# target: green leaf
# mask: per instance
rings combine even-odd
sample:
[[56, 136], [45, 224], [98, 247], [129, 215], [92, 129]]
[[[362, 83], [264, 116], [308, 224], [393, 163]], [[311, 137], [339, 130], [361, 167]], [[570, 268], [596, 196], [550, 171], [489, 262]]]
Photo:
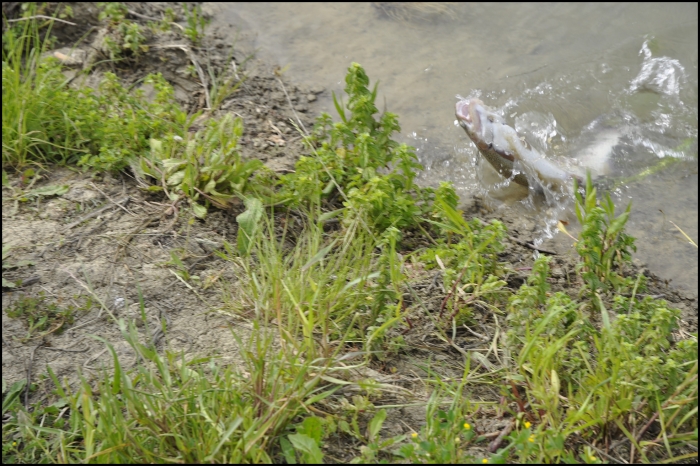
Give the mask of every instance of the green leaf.
[[324, 224], [326, 222], [331, 219], [336, 217], [341, 214], [345, 209], [343, 208], [339, 208], [341, 209], [332, 210], [334, 211], [325, 212], [319, 216], [317, 223], [320, 225]]
[[326, 247], [322, 249], [317, 253], [302, 267], [301, 271], [304, 272], [310, 268], [314, 264], [322, 260], [335, 245], [337, 241], [337, 239], [330, 244]]
[[2, 259], [3, 261], [10, 256], [10, 252], [12, 248], [13, 247], [8, 244], [4, 244], [2, 247]]
[[334, 92], [332, 94], [334, 105], [340, 117], [344, 123], [347, 123], [347, 121], [343, 107], [342, 102], [341, 100], [340, 103], [338, 98], [337, 100], [337, 97]]
[[321, 442], [323, 431], [321, 420], [317, 417], [311, 416], [304, 419], [301, 425], [297, 427], [297, 433], [304, 434], [308, 436], [314, 440], [317, 444]]
[[163, 168], [167, 171], [174, 169], [186, 164], [188, 162], [185, 160], [178, 159], [172, 158], [168, 158], [170, 159], [165, 159], [161, 161]]
[[376, 440], [378, 436], [380, 430], [387, 416], [387, 413], [385, 409], [380, 409], [370, 422], [368, 427], [369, 437], [369, 441], [372, 442]]
[[70, 185], [50, 185], [49, 186], [45, 186], [31, 190], [23, 194], [24, 197], [34, 197], [45, 196], [62, 195], [66, 193], [70, 190]]
[[283, 455], [288, 465], [289, 464], [297, 464], [296, 458], [295, 451], [290, 441], [286, 438], [282, 437], [280, 440], [280, 446], [282, 450]]
[[[2, 414], [4, 415], [10, 408], [14, 402], [20, 395], [23, 391], [26, 385], [26, 380], [21, 380], [16, 382], [11, 386], [9, 390], [4, 396], [2, 404]], [[5, 286], [4, 283], [4, 278], [3, 281], [3, 286]], [[4, 385], [4, 379], [3, 382]]]
[[192, 202], [192, 207], [194, 215], [198, 218], [203, 219], [205, 218], [207, 213], [207, 209], [206, 207], [201, 205], [196, 202]]
[[256, 235], [263, 212], [263, 206], [261, 201], [256, 198], [246, 198], [244, 202], [246, 206], [246, 210], [235, 218], [239, 226], [237, 241], [237, 245], [239, 253], [245, 256], [249, 255], [251, 249]]
[[303, 458], [307, 463], [314, 464], [323, 464], [323, 455], [317, 443], [310, 437], [304, 434], [293, 434], [288, 436], [289, 439], [296, 450], [302, 453]]
[[184, 178], [185, 172], [181, 170], [174, 173], [168, 177], [167, 181], [166, 181], [169, 186], [176, 186], [181, 184]]

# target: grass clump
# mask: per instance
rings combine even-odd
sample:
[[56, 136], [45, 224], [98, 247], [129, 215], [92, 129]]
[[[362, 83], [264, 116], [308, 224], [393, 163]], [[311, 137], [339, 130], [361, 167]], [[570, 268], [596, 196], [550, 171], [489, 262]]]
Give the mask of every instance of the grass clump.
[[[324, 398], [328, 394], [316, 389], [322, 375], [311, 373], [312, 364], [274, 348], [273, 334], [261, 328], [248, 342], [240, 341], [244, 364], [241, 370], [221, 367], [210, 358], [188, 360], [171, 353], [160, 355], [154, 349], [140, 344], [136, 329], [126, 327], [122, 320], [121, 327], [125, 338], [146, 362], [131, 369], [122, 364], [111, 345], [106, 343], [114, 359], [113, 376], [103, 374], [96, 388], [84, 378], [77, 389], [67, 389], [48, 368], [61, 400], [62, 415], [69, 411], [65, 419], [49, 410], [35, 410], [33, 415], [20, 410], [14, 412], [3, 425], [3, 457], [23, 461], [41, 456], [39, 462], [83, 462], [130, 463], [163, 462], [270, 463], [271, 445], [287, 424], [304, 409], [304, 405]], [[18, 441], [6, 442], [5, 433], [13, 428], [19, 431]], [[16, 410], [16, 397], [11, 397]]]
[[186, 116], [172, 98], [172, 90], [160, 75], [150, 75], [146, 81], [159, 89], [153, 102], [145, 101], [142, 91], [128, 92], [113, 73], [106, 73], [97, 90], [84, 87], [74, 89], [62, 72], [62, 66], [56, 58], [43, 55], [47, 50], [47, 41], [41, 41], [37, 24], [32, 21], [23, 21], [24, 27], [19, 31], [9, 27], [3, 35], [3, 55], [2, 76], [3, 88], [2, 111], [3, 145], [3, 166], [19, 169], [26, 166], [53, 163], [67, 164], [74, 163], [82, 167], [99, 170], [119, 170], [125, 168], [149, 148], [149, 139], [171, 133], [182, 136], [187, 131], [183, 126]]
[[[330, 235], [324, 234], [323, 219], [309, 221], [296, 238], [276, 237], [274, 223], [262, 210], [262, 204], [250, 204], [262, 226], [254, 230], [250, 249], [251, 255], [244, 259], [247, 276], [251, 277], [249, 292], [242, 312], [254, 312], [255, 318], [273, 321], [290, 329], [290, 343], [299, 351], [309, 351], [309, 357], [330, 357], [348, 345], [364, 346], [380, 340], [386, 329], [397, 322], [402, 314], [401, 293], [396, 293], [403, 279], [400, 271], [401, 261], [396, 254], [397, 229], [389, 229], [378, 239], [364, 229], [362, 222], [356, 219], [343, 231]], [[230, 247], [227, 259], [234, 260], [236, 255]], [[238, 235], [248, 234], [242, 227]], [[294, 246], [290, 249], [290, 241], [294, 241]]]

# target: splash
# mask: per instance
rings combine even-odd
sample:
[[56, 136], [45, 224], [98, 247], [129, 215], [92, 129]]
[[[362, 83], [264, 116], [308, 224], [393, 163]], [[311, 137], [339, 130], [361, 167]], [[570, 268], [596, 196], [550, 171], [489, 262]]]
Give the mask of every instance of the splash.
[[628, 90], [630, 93], [645, 90], [670, 96], [678, 96], [681, 89], [681, 84], [685, 83], [686, 79], [686, 72], [679, 60], [666, 57], [652, 58], [652, 53], [649, 47], [648, 40], [645, 40], [639, 53], [640, 55], [644, 55], [644, 58], [641, 69], [637, 77], [632, 80]]

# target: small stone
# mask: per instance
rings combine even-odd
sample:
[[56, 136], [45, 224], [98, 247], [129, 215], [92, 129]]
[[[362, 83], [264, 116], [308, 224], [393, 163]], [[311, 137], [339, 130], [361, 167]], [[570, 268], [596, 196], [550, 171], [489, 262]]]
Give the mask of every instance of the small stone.
[[297, 104], [299, 105], [294, 106], [294, 109], [299, 112], [306, 112], [307, 110], [307, 109], [306, 105], [302, 104]]
[[312, 92], [311, 94], [308, 94], [307, 97], [306, 96], [308, 102], [312, 102], [316, 101], [316, 94], [315, 96]]
[[323, 92], [324, 92], [325, 88], [321, 86], [314, 86], [310, 88], [310, 92], [314, 94], [319, 94]]

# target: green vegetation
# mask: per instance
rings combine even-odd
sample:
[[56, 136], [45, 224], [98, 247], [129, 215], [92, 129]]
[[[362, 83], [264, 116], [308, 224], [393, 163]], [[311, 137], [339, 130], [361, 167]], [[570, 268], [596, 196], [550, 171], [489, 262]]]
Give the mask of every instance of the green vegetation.
[[23, 168], [29, 165], [39, 165], [51, 163], [76, 163], [80, 166], [100, 170], [117, 170], [125, 168], [149, 148], [149, 139], [167, 134], [185, 136], [187, 116], [172, 99], [172, 88], [158, 75], [150, 76], [146, 81], [153, 84], [159, 91], [153, 102], [146, 102], [141, 91], [128, 92], [113, 73], [106, 73], [97, 90], [71, 87], [63, 74], [60, 62], [52, 57], [41, 57], [47, 48], [47, 41], [41, 41], [36, 23], [26, 20], [22, 30], [8, 29], [3, 36], [2, 103], [3, 167]]
[[[677, 342], [672, 337], [680, 313], [662, 300], [645, 295], [645, 276], [625, 277], [620, 268], [629, 262], [633, 239], [623, 232], [629, 209], [617, 218], [610, 198], [599, 202], [589, 180], [585, 197], [578, 196], [576, 210], [583, 229], [576, 247], [581, 259], [577, 296], [551, 291], [548, 259], [539, 257], [526, 284], [515, 290], [508, 287], [507, 266], [498, 261], [506, 231], [502, 223], [463, 219], [453, 187], [445, 183], [433, 191], [413, 183], [419, 166], [413, 149], [391, 139], [400, 126], [394, 113], [377, 114], [376, 93], [360, 64], [351, 64], [346, 79], [347, 104], [335, 98], [339, 122], [324, 114], [306, 140], [310, 153], [298, 161], [293, 173], [278, 176], [262, 170], [259, 160], [242, 160], [237, 145], [245, 127], [233, 116], [207, 121], [197, 133], [187, 134], [196, 117], [176, 106], [170, 85], [158, 74], [146, 79], [157, 91], [151, 103], [121, 85], [116, 75], [106, 74], [98, 91], [68, 86], [56, 60], [40, 57], [45, 48], [34, 22], [26, 21], [21, 32], [9, 28], [3, 37], [3, 166], [21, 170], [31, 165], [74, 164], [91, 171], [131, 169], [149, 190], [162, 191], [174, 207], [186, 202], [196, 217], [203, 218], [209, 209], [243, 201], [247, 210], [238, 216], [238, 241], [218, 253], [245, 276], [237, 287], [224, 290], [226, 309], [245, 317], [251, 324], [250, 336], [232, 334], [239, 344], [240, 364], [223, 367], [214, 357], [185, 359], [184, 354], [158, 351], [140, 343], [136, 328], [118, 319], [103, 304], [141, 360], [127, 368], [107, 342], [114, 364], [95, 382], [83, 377], [78, 387], [71, 387], [49, 370], [57, 401], [50, 405], [21, 406], [22, 382], [3, 388], [3, 461], [24, 463], [83, 462], [91, 463], [248, 462], [318, 463], [330, 460], [328, 443], [335, 438], [351, 439], [359, 448], [353, 462], [480, 463], [600, 462], [611, 460], [601, 452], [607, 441], [626, 442], [634, 460], [672, 462], [697, 455], [678, 453], [686, 445], [697, 445], [697, 336]], [[493, 357], [462, 348], [454, 356], [463, 369], [461, 378], [446, 381], [431, 367], [425, 367], [432, 394], [424, 404], [427, 416], [419, 432], [390, 436], [383, 428], [392, 412], [409, 404], [383, 402], [381, 397], [398, 389], [368, 376], [356, 381], [351, 372], [409, 349], [402, 332], [418, 317], [446, 341], [485, 308], [500, 324], [489, 343]], [[40, 332], [72, 314], [33, 297], [18, 301], [9, 316], [26, 318], [31, 332]], [[408, 268], [440, 269], [445, 287], [441, 307], [434, 312], [417, 293]], [[484, 416], [505, 421], [509, 426], [500, 440], [475, 427]], [[128, 32], [122, 7], [104, 4], [105, 19]], [[120, 47], [136, 55], [144, 50], [141, 41], [124, 33]], [[194, 280], [175, 251], [170, 262], [183, 280]], [[422, 235], [429, 247], [409, 248], [403, 240], [407, 234]], [[187, 20], [195, 32], [204, 24], [196, 11]], [[485, 386], [499, 394], [488, 401], [475, 393]], [[3, 248], [3, 269], [10, 251]]]
[[420, 221], [420, 216], [430, 211], [433, 189], [417, 187], [413, 181], [419, 168], [413, 148], [396, 142], [390, 137], [400, 130], [396, 114], [386, 112], [377, 118], [378, 109], [375, 105], [377, 86], [370, 92], [369, 79], [359, 64], [353, 64], [348, 71], [345, 90], [349, 99], [346, 109], [334, 95], [335, 106], [341, 118], [341, 122], [333, 122], [329, 114], [325, 114], [319, 118], [311, 136], [305, 139], [312, 151], [312, 156], [300, 158], [293, 173], [280, 177], [280, 188], [278, 196], [289, 206], [320, 205], [322, 200], [340, 198], [344, 204], [343, 215], [348, 223], [355, 217], [366, 218], [372, 228], [381, 232], [389, 227], [404, 228], [415, 227]]
[[44, 336], [54, 332], [59, 332], [65, 329], [65, 326], [73, 323], [76, 310], [75, 306], [71, 304], [63, 306], [48, 301], [44, 293], [42, 291], [37, 297], [20, 294], [16, 300], [8, 307], [7, 312], [8, 317], [21, 319], [25, 322], [27, 329], [27, 336], [21, 341], [25, 342], [37, 336]]

